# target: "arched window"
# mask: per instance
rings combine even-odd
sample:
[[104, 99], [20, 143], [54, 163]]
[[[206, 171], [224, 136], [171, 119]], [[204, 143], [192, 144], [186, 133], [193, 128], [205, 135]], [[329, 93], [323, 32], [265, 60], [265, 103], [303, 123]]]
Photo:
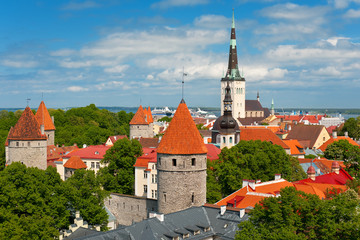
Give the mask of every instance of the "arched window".
[[229, 138], [229, 143], [232, 143], [232, 137]]
[[223, 137], [223, 143], [226, 143], [226, 139], [227, 138]]

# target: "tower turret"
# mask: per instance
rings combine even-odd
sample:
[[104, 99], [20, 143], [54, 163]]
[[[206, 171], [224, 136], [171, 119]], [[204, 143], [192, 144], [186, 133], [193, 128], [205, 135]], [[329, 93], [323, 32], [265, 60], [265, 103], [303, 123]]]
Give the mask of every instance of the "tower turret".
[[[226, 93], [225, 89], [228, 81], [230, 82], [229, 87], [230, 85], [230, 93], [233, 100], [232, 107], [232, 115], [235, 119], [240, 118], [245, 118], [245, 78], [241, 76], [238, 65], [237, 50], [236, 42], [235, 25], [234, 12], [233, 10], [232, 20], [230, 41], [229, 58], [228, 67], [227, 71], [225, 75], [221, 80], [221, 102], [224, 98]], [[222, 103], [221, 105], [221, 112], [224, 111]]]

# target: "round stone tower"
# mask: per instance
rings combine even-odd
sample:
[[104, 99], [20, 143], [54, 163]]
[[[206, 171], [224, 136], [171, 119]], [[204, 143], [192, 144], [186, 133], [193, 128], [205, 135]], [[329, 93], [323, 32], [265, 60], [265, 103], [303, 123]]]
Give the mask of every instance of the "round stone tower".
[[202, 206], [206, 201], [206, 180], [207, 158], [207, 149], [199, 132], [183, 99], [178, 107], [174, 116], [160, 143], [157, 152], [158, 186], [158, 211], [165, 214], [182, 210], [194, 206]]

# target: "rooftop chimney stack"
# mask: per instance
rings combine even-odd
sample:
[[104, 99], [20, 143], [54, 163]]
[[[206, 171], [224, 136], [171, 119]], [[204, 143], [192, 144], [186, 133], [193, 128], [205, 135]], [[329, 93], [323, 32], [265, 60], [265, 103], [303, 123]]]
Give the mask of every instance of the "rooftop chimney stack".
[[248, 183], [249, 187], [251, 187], [254, 191], [256, 187], [255, 184], [256, 186], [255, 180], [249, 180]]
[[347, 137], [349, 137], [348, 134], [347, 130], [345, 133], [344, 131], [344, 136]]
[[338, 132], [334, 131], [332, 132], [332, 136], [334, 139], [337, 138], [337, 133]]
[[242, 184], [242, 188], [246, 187], [247, 185], [248, 187], [248, 183], [249, 184], [247, 179], [243, 179]]
[[316, 172], [314, 167], [312, 166], [310, 166], [307, 171], [307, 174], [308, 178], [309, 178], [314, 181], [315, 181]]
[[275, 174], [275, 180], [277, 180], [281, 179], [281, 174]]
[[338, 162], [337, 161], [333, 161], [332, 165], [331, 172], [336, 172], [334, 173], [339, 174], [340, 168], [340, 166]]

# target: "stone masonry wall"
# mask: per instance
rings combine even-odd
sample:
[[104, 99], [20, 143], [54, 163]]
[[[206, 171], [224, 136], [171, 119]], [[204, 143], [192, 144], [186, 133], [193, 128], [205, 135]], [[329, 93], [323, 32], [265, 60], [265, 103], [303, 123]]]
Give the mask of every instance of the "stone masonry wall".
[[150, 212], [157, 212], [157, 200], [144, 198], [145, 197], [139, 197], [114, 193], [111, 193], [109, 199], [105, 200], [105, 205], [109, 210], [117, 219], [117, 224], [126, 225], [130, 225], [135, 222], [139, 222], [143, 220], [148, 218]]
[[48, 146], [53, 145], [54, 145], [55, 131], [53, 130], [49, 130], [51, 131], [45, 131], [45, 133], [47, 137], [47, 144]]
[[[182, 210], [194, 206], [202, 206], [206, 201], [206, 154], [186, 155], [180, 155], [158, 154], [158, 211], [165, 214]], [[176, 159], [176, 166], [174, 166], [173, 158]], [[193, 159], [195, 159], [195, 165], [193, 165]]]
[[153, 125], [151, 124], [147, 125], [130, 125], [130, 139], [133, 139], [134, 137], [138, 138], [139, 137], [147, 138], [151, 138], [154, 136], [153, 133]]
[[47, 141], [45, 140], [27, 141], [23, 141], [9, 140], [9, 163], [16, 162], [20, 162], [24, 163], [28, 167], [37, 167], [44, 170], [47, 168]]

